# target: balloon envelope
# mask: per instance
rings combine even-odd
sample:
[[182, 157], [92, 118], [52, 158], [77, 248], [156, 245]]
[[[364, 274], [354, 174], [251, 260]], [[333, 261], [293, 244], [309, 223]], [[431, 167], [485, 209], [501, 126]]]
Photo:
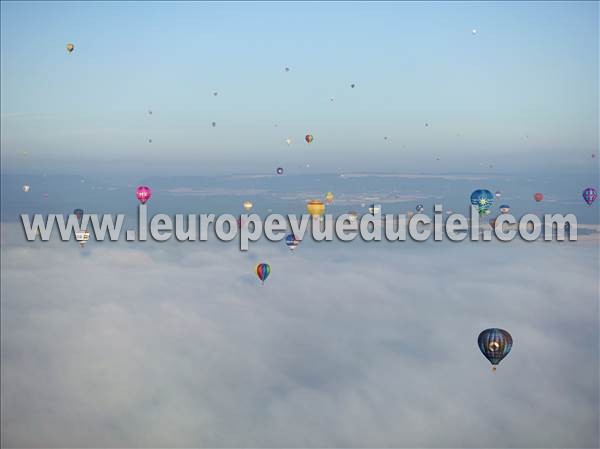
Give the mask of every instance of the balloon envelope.
[[319, 216], [325, 213], [325, 206], [323, 202], [318, 200], [310, 200], [306, 205], [307, 212], [314, 217], [315, 216]]
[[481, 332], [478, 338], [478, 346], [485, 357], [489, 360], [492, 365], [498, 365], [503, 358], [510, 352], [513, 344], [512, 336], [506, 330], [495, 328], [490, 328]]
[[266, 263], [260, 263], [255, 266], [255, 271], [258, 277], [261, 281], [263, 284], [270, 274], [271, 270], [271, 269], [270, 265]]
[[327, 192], [325, 196], [326, 201], [330, 204], [333, 202], [334, 198], [334, 194], [331, 192]]
[[471, 204], [475, 206], [479, 209], [479, 214], [486, 214], [493, 204], [494, 200], [494, 195], [488, 190], [483, 189], [479, 189], [474, 191], [471, 195]]
[[508, 205], [501, 205], [500, 207], [500, 211], [502, 214], [506, 214], [510, 212], [510, 206]]
[[305, 137], [305, 141], [310, 144], [314, 139], [312, 135], [311, 134], [307, 134]]
[[23, 192], [27, 193], [30, 189], [30, 186], [26, 184], [22, 187]]
[[150, 187], [146, 186], [138, 186], [136, 190], [136, 198], [143, 204], [144, 204], [151, 198], [152, 194]]
[[584, 200], [588, 205], [592, 205], [593, 203], [597, 198], [598, 195], [597, 190], [591, 187], [587, 187], [582, 193], [583, 198]]
[[[74, 44], [70, 43], [69, 42], [66, 46], [66, 48], [69, 53], [73, 52], [74, 48]], [[84, 52], [85, 54], [85, 51]]]
[[278, 167], [280, 168], [277, 168], [276, 172], [278, 175], [282, 175], [284, 173], [284, 169], [282, 167]]
[[540, 202], [542, 201], [544, 197], [542, 193], [538, 192], [534, 194], [534, 198], [536, 202]]
[[416, 206], [416, 211], [419, 212], [423, 211], [424, 210], [424, 206], [421, 204], [420, 204]]
[[243, 202], [243, 208], [247, 211], [251, 210], [253, 206], [253, 203], [251, 201], [247, 200]]
[[300, 240], [297, 239], [294, 234], [288, 234], [285, 239], [286, 246], [291, 250], [293, 251], [294, 250], [299, 246]]

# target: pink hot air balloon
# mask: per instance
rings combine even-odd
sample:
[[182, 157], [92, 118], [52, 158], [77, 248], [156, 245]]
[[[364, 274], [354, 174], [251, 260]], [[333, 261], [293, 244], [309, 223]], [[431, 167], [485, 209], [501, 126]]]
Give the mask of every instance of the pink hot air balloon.
[[146, 186], [138, 186], [136, 190], [136, 198], [143, 204], [144, 204], [151, 198], [152, 194], [150, 187]]
[[536, 202], [540, 202], [542, 201], [544, 197], [542, 193], [538, 192], [536, 194], [535, 192], [534, 198]]

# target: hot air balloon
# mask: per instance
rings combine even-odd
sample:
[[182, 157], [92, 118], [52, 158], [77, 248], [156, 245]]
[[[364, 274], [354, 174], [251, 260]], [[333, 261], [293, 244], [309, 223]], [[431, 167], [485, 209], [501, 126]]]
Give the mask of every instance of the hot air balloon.
[[148, 139], [148, 142], [151, 143], [152, 143], [152, 139]]
[[78, 220], [81, 220], [82, 216], [83, 216], [84, 212], [82, 209], [78, 208], [73, 211], [74, 216], [75, 214]]
[[284, 171], [285, 170], [281, 167], [278, 167], [276, 171], [276, 172], [278, 175], [282, 175]]
[[510, 212], [510, 206], [508, 205], [501, 205], [499, 209], [502, 214], [506, 214]]
[[81, 247], [84, 247], [85, 243], [89, 240], [90, 234], [87, 230], [80, 230], [82, 231], [77, 231], [75, 234], [76, 241], [78, 241]]
[[294, 234], [288, 234], [285, 239], [286, 246], [292, 251], [296, 249], [299, 246], [300, 240], [297, 239]]
[[270, 265], [266, 263], [260, 263], [255, 266], [255, 271], [262, 284], [264, 284], [264, 282], [268, 277], [270, 275], [271, 269]]
[[24, 192], [26, 193], [29, 192], [30, 188], [30, 186], [26, 184], [22, 186], [23, 193]]
[[287, 145], [291, 145], [292, 141], [293, 140], [289, 138], [288, 137], [285, 141]]
[[425, 123], [425, 127], [429, 127], [429, 124], [427, 123]]
[[332, 204], [334, 199], [334, 194], [331, 192], [327, 192], [325, 196], [325, 199], [328, 204]]
[[424, 206], [422, 204], [418, 204], [416, 207], [416, 211], [418, 212], [422, 212], [424, 210]]
[[495, 372], [496, 367], [504, 357], [506, 357], [512, 348], [513, 342], [511, 335], [505, 330], [494, 328], [490, 328], [481, 332], [478, 338], [478, 345], [482, 353], [491, 363]]
[[598, 194], [596, 190], [597, 189], [595, 189], [591, 187], [587, 187], [582, 193], [583, 198], [586, 203], [590, 206], [591, 206], [593, 202], [597, 199]]
[[152, 115], [153, 111], [152, 113], [152, 110], [148, 110], [148, 114], [151, 115]]
[[143, 204], [144, 204], [151, 198], [152, 194], [150, 187], [146, 186], [138, 186], [136, 190], [136, 198]]
[[538, 192], [536, 194], [535, 192], [534, 198], [536, 202], [540, 202], [542, 201], [544, 197], [542, 193]]
[[356, 222], [357, 221], [359, 216], [358, 212], [354, 211], [351, 211], [347, 213], [350, 217], [350, 221], [352, 222]]
[[309, 144], [314, 140], [313, 136], [311, 134], [307, 134], [305, 137], [305, 141]]
[[243, 202], [243, 207], [246, 211], [250, 211], [252, 209], [253, 205], [253, 203], [251, 201], [247, 200]]
[[500, 198], [501, 197], [501, 193], [500, 191], [496, 191], [494, 195], [495, 195], [496, 198]]
[[381, 212], [381, 208], [379, 205], [373, 204], [369, 206], [369, 213], [373, 215], [377, 214]]
[[216, 127], [216, 122], [213, 122], [211, 123], [212, 127]]
[[66, 50], [70, 53], [72, 53], [74, 50], [74, 45], [72, 43], [68, 43], [66, 46]]
[[350, 85], [351, 88], [355, 88], [355, 84], [354, 83]]
[[288, 72], [290, 71], [290, 68], [289, 67], [285, 67], [285, 71]]
[[323, 202], [318, 200], [311, 200], [307, 202], [306, 207], [308, 213], [314, 217], [318, 217], [324, 214], [325, 210], [325, 206]]
[[215, 91], [214, 93], [213, 91], [213, 96], [215, 96], [215, 98], [218, 94], [219, 93]]
[[489, 213], [489, 209], [492, 207], [494, 200], [494, 195], [488, 190], [483, 189], [479, 189], [474, 191], [471, 195], [471, 204], [477, 207], [479, 211], [480, 215], [485, 215]]

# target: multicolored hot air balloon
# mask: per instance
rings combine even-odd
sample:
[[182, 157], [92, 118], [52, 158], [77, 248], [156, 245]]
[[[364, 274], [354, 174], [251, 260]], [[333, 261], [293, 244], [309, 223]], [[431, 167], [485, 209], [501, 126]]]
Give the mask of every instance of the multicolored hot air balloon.
[[540, 202], [542, 201], [544, 197], [542, 193], [538, 192], [534, 194], [534, 198], [536, 202]]
[[318, 217], [324, 214], [325, 210], [325, 206], [323, 202], [318, 200], [311, 200], [307, 202], [306, 207], [308, 213], [314, 217]]
[[285, 170], [281, 167], [278, 167], [276, 171], [277, 174], [279, 175], [283, 175], [284, 171]]
[[84, 212], [82, 209], [78, 208], [73, 211], [74, 216], [75, 214], [78, 220], [81, 220], [82, 216], [83, 216]]
[[494, 196], [489, 190], [483, 189], [476, 189], [471, 195], [471, 204], [477, 207], [480, 215], [485, 215], [489, 213], [489, 210], [492, 206], [494, 201]]
[[294, 234], [288, 234], [285, 239], [286, 246], [292, 251], [296, 249], [299, 246], [300, 240], [296, 238]]
[[265, 283], [264, 282], [268, 277], [270, 275], [271, 269], [270, 265], [267, 263], [260, 263], [255, 266], [255, 272], [263, 285]]
[[508, 205], [501, 205], [499, 209], [502, 214], [506, 214], [510, 212], [510, 206]]
[[307, 134], [305, 137], [305, 141], [309, 144], [314, 140], [313, 136], [311, 134]]
[[590, 206], [591, 206], [598, 196], [597, 190], [591, 187], [587, 187], [582, 193], [583, 198], [586, 203]]
[[250, 211], [252, 209], [253, 205], [252, 201], [247, 200], [243, 202], [243, 207], [246, 211]]
[[500, 362], [510, 351], [513, 344], [513, 340], [510, 334], [506, 330], [495, 328], [490, 328], [481, 332], [478, 338], [478, 345], [482, 353], [491, 363], [495, 372], [496, 367]]
[[[74, 50], [74, 44], [70, 43], [69, 42], [66, 46], [66, 50], [70, 53], [72, 53]], [[85, 51], [84, 52], [85, 54]]]
[[418, 212], [422, 212], [424, 210], [424, 206], [422, 204], [418, 204], [416, 207], [416, 211]]
[[151, 198], [152, 194], [150, 187], [146, 186], [138, 186], [136, 190], [136, 198], [143, 204], [144, 204]]
[[328, 204], [332, 204], [334, 199], [334, 194], [331, 192], [327, 192], [325, 196], [325, 199]]

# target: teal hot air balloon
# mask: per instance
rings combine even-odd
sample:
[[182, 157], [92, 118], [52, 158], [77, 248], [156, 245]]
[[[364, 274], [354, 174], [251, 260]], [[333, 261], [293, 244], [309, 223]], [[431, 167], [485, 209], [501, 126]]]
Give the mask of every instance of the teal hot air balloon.
[[494, 200], [494, 196], [489, 190], [481, 189], [476, 189], [471, 195], [471, 204], [477, 207], [480, 215], [485, 215], [489, 213], [489, 209], [492, 207]]
[[270, 275], [271, 269], [270, 265], [266, 263], [260, 263], [255, 266], [255, 271], [258, 277], [262, 284], [264, 284], [264, 282], [268, 277]]
[[512, 336], [506, 330], [495, 328], [491, 328], [483, 331], [479, 334], [478, 343], [479, 348], [483, 354], [491, 363], [494, 371], [495, 371], [498, 364], [507, 356], [511, 349], [513, 344]]

